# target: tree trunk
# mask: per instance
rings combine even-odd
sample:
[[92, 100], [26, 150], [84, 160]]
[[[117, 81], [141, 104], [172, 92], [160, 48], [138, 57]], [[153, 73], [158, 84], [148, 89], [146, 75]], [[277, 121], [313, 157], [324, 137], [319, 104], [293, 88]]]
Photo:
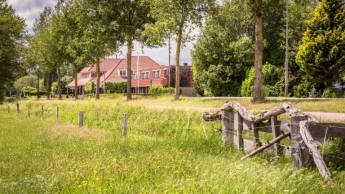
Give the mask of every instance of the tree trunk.
[[60, 100], [62, 99], [61, 90], [61, 72], [59, 64], [57, 67], [57, 89], [58, 99]]
[[255, 15], [255, 85], [253, 98], [253, 102], [255, 103], [259, 103], [264, 101], [263, 82], [262, 64], [263, 62], [263, 30], [262, 9], [262, 0], [253, 0], [255, 1], [254, 5]]
[[40, 80], [40, 76], [38, 71], [37, 73], [37, 99], [41, 98], [40, 97], [40, 91], [39, 86], [40, 88], [40, 82], [39, 84]]
[[127, 100], [132, 100], [131, 82], [132, 77], [131, 74], [132, 76], [131, 66], [132, 50], [133, 42], [132, 38], [128, 38], [127, 43]]
[[51, 77], [51, 73], [49, 72], [45, 74], [45, 80], [46, 96], [47, 100], [50, 100], [51, 90], [51, 81], [52, 81]]
[[289, 51], [289, 38], [288, 34], [289, 24], [289, 17], [288, 19], [289, 13], [288, 15], [289, 0], [286, 0], [286, 29], [285, 40], [286, 44], [285, 53], [285, 66], [284, 64], [285, 70], [285, 75], [284, 73], [285, 81], [285, 89], [284, 93], [286, 97], [288, 96], [289, 78], [288, 73], [288, 69]]
[[96, 82], [96, 99], [97, 101], [100, 97], [99, 92], [100, 94], [100, 75], [101, 77], [100, 72], [100, 60], [101, 59], [97, 58], [96, 65], [96, 75], [97, 73], [96, 77], [97, 75]]
[[175, 100], [178, 100], [180, 96], [180, 56], [182, 41], [182, 39], [183, 25], [180, 25], [178, 31], [177, 37], [176, 54], [176, 63], [175, 80]]
[[77, 73], [78, 75], [77, 69], [78, 68], [74, 67], [74, 81], [75, 79], [74, 83], [74, 87], [75, 91], [74, 89], [75, 100], [79, 99], [78, 98], [78, 86]]

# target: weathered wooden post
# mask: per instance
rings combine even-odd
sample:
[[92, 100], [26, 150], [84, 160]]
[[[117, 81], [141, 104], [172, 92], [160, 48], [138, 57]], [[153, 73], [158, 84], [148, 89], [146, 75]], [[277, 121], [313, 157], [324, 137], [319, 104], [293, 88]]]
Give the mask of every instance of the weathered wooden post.
[[291, 133], [292, 147], [291, 152], [294, 165], [295, 168], [301, 168], [301, 167], [309, 165], [312, 160], [311, 155], [310, 157], [309, 151], [301, 136], [300, 131], [300, 127], [299, 125], [300, 121], [306, 120], [309, 118], [306, 116], [295, 116], [291, 117]]
[[123, 137], [127, 136], [127, 117], [126, 113], [123, 113], [122, 118], [122, 136], [125, 136]]
[[30, 106], [28, 106], [27, 110], [28, 112], [27, 113], [28, 115], [26, 116], [30, 117], [31, 116], [30, 113]]
[[57, 106], [56, 109], [56, 119], [58, 122], [59, 118], [59, 106]]
[[18, 115], [20, 113], [20, 109], [18, 101], [16, 104], [16, 111]]
[[254, 141], [255, 145], [253, 146], [258, 147], [262, 146], [260, 144], [260, 142], [259, 129], [256, 128], [257, 124], [256, 126], [256, 123], [253, 122], [251, 125], [251, 127], [253, 131]]
[[41, 117], [43, 120], [44, 112], [44, 107], [45, 106], [41, 105]]
[[[276, 138], [281, 134], [280, 127], [278, 127], [278, 123], [277, 116], [271, 116], [270, 120], [271, 124], [272, 134], [272, 138], [274, 139]], [[280, 147], [279, 142], [278, 142], [273, 145], [273, 151], [275, 155], [279, 155], [281, 152], [281, 151]]]
[[234, 115], [235, 114], [231, 111], [227, 110], [223, 110], [221, 118], [222, 128], [222, 140], [224, 144], [228, 144], [229, 143], [233, 144], [234, 137], [233, 136], [233, 128], [232, 123]]
[[243, 131], [243, 120], [239, 112], [236, 111], [234, 114], [234, 128], [236, 131], [237, 135], [236, 139], [238, 144], [237, 143], [237, 148], [239, 149], [243, 149], [244, 147], [244, 142], [242, 133]]
[[78, 111], [78, 125], [79, 127], [83, 127], [83, 122], [84, 124], [83, 120], [84, 122], [84, 112], [80, 111], [79, 113]]

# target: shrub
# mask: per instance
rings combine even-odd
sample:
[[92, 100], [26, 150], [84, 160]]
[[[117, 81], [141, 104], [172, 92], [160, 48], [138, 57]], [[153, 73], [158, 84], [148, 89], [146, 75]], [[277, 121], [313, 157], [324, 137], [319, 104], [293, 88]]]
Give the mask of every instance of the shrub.
[[96, 85], [92, 82], [89, 82], [85, 84], [84, 90], [87, 95], [91, 94], [92, 93], [93, 93], [95, 87], [93, 86]]
[[165, 94], [170, 94], [174, 92], [174, 88], [170, 87], [154, 86], [150, 86], [149, 89], [149, 93], [154, 95]]
[[[265, 96], [279, 96], [282, 94], [284, 85], [283, 69], [279, 67], [277, 67], [268, 63], [267, 63], [263, 66], [264, 86], [264, 90]], [[241, 96], [252, 96], [252, 94], [254, 86], [255, 68], [253, 67], [247, 72], [247, 77], [242, 83], [240, 92]]]
[[325, 90], [324, 91], [322, 95], [323, 98], [334, 98], [343, 97], [344, 94], [342, 90], [338, 89], [331, 89], [329, 88]]
[[37, 89], [33, 87], [29, 86], [26, 86], [22, 88], [21, 92], [26, 96], [36, 95], [37, 93]]
[[106, 92], [115, 93], [123, 93], [127, 91], [127, 82], [114, 83], [110, 82], [105, 82], [105, 90]]
[[311, 82], [306, 80], [302, 80], [298, 85], [293, 88], [293, 92], [295, 97], [307, 97], [309, 96], [309, 92], [313, 92], [312, 91], [316, 92], [315, 85]]

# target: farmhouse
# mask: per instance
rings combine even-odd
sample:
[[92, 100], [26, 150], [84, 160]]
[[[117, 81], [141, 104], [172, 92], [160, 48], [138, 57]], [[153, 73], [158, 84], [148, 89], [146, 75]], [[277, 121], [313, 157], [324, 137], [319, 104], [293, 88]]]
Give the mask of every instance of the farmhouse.
[[[132, 56], [131, 60], [132, 66], [132, 81], [131, 85], [133, 92], [147, 92], [150, 86], [162, 86], [166, 87], [170, 86], [173, 87], [175, 83], [175, 66], [161, 65], [148, 56]], [[100, 81], [101, 90], [103, 91], [104, 86], [106, 82], [116, 83], [127, 82], [127, 78], [128, 74], [127, 69], [127, 59], [125, 58], [120, 59], [106, 58], [101, 61], [100, 66], [100, 70], [101, 74]], [[77, 76], [78, 88], [79, 93], [83, 94], [84, 90], [84, 86], [89, 82], [96, 83], [96, 68], [94, 64], [91, 64], [80, 71]], [[192, 87], [193, 81], [192, 76], [192, 72], [191, 68], [188, 64], [184, 64], [181, 68], [181, 87]], [[70, 89], [75, 90], [74, 80], [66, 86]]]

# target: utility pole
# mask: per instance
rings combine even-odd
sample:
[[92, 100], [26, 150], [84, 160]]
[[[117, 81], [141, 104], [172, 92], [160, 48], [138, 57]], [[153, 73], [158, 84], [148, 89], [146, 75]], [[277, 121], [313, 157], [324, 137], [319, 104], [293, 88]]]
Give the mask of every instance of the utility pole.
[[171, 70], [171, 34], [169, 34], [168, 43], [169, 56], [169, 60], [168, 73], [168, 80], [169, 78], [168, 83], [169, 88], [171, 85], [171, 72], [170, 74]]
[[288, 66], [289, 60], [289, 36], [288, 32], [289, 28], [289, 10], [288, 12], [289, 4], [289, 0], [286, 0], [286, 28], [285, 41], [286, 46], [285, 51], [285, 63], [284, 65], [285, 71], [284, 75], [285, 79], [285, 93], [284, 91], [285, 96], [288, 96], [289, 78], [288, 72], [289, 68]]

